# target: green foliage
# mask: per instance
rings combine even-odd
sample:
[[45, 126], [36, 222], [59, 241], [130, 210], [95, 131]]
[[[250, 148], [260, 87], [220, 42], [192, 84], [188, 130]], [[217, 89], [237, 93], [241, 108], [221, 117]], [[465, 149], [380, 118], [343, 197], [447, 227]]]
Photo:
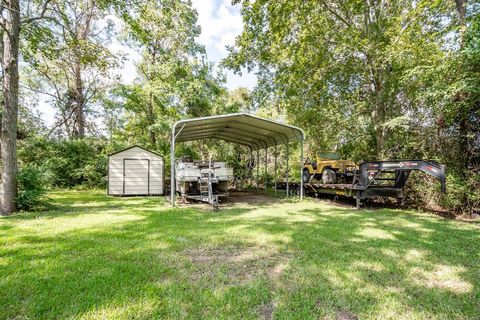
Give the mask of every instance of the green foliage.
[[47, 186], [53, 188], [71, 188], [75, 187], [94, 188], [103, 188], [106, 186], [107, 168], [107, 156], [115, 147], [108, 144], [105, 140], [93, 138], [66, 140], [51, 140], [40, 137], [37, 138], [26, 140], [19, 147], [19, 160], [24, 165], [33, 165], [44, 171], [47, 178]]
[[223, 114], [245, 112], [250, 112], [254, 111], [253, 101], [251, 92], [246, 88], [240, 87], [230, 91], [224, 95], [224, 99], [216, 107], [215, 114]]
[[170, 129], [174, 122], [181, 118], [205, 116], [212, 114], [217, 101], [226, 92], [223, 87], [224, 77], [220, 74], [215, 74], [212, 64], [207, 62], [204, 47], [196, 42], [195, 38], [201, 33], [197, 21], [197, 15], [188, 2], [174, 0], [162, 1], [149, 0], [137, 4], [129, 14], [124, 16], [125, 24], [124, 37], [126, 42], [141, 53], [142, 59], [136, 65], [139, 76], [133, 84], [118, 86], [115, 90], [115, 95], [120, 98], [116, 106], [124, 111], [125, 123], [122, 135], [124, 140], [142, 144], [159, 151], [165, 156], [169, 151], [169, 137]]
[[25, 211], [29, 211], [47, 208], [49, 204], [46, 194], [46, 190], [45, 175], [42, 169], [36, 166], [29, 165], [21, 168], [17, 176], [18, 187], [19, 189], [15, 202], [18, 210]]
[[402, 80], [409, 71], [420, 66], [437, 65], [442, 55], [443, 40], [439, 34], [439, 22], [450, 19], [446, 16], [452, 11], [453, 3], [445, 3], [422, 1], [416, 4], [409, 1], [382, 2], [334, 1], [281, 1], [241, 1], [243, 10], [244, 30], [226, 61], [226, 65], [238, 71], [240, 67], [259, 68], [260, 82], [256, 91], [258, 103], [272, 107], [277, 104], [293, 122], [306, 130], [309, 143], [325, 150], [339, 148], [354, 149], [359, 158], [384, 158], [400, 155], [389, 148], [389, 142], [396, 143], [390, 134], [396, 130], [411, 129], [413, 123], [406, 118], [406, 114], [416, 114], [418, 107], [410, 96], [414, 89], [407, 86]]
[[480, 208], [480, 175], [475, 173], [469, 172], [467, 176], [461, 176], [457, 174], [452, 174], [448, 175], [447, 183], [448, 187], [448, 192], [442, 200], [444, 206], [453, 210], [469, 214], [471, 209], [472, 208]]
[[261, 168], [259, 179], [263, 186], [264, 185], [266, 181], [268, 185], [267, 187], [271, 187], [274, 183], [274, 173], [267, 170], [266, 174], [264, 168]]
[[[337, 150], [342, 156], [359, 162], [377, 159], [406, 159], [419, 158], [434, 159], [447, 164], [448, 170], [460, 180], [452, 180], [453, 193], [446, 197], [458, 200], [444, 202], [450, 209], [459, 209], [458, 203], [472, 197], [467, 194], [470, 177], [480, 174], [480, 40], [480, 19], [478, 1], [466, 2], [466, 20], [460, 19], [454, 1], [411, 1], [407, 0], [382, 2], [368, 1], [304, 1], [300, 0], [258, 1], [241, 0], [233, 2], [242, 6], [244, 27], [224, 64], [238, 73], [242, 67], [258, 70], [259, 78], [258, 86], [253, 94], [255, 103], [264, 114], [283, 113], [293, 123], [303, 128], [307, 135], [307, 147], [311, 150]], [[473, 189], [473, 193], [480, 194], [480, 189]], [[436, 188], [430, 183], [430, 192]]]
[[[480, 173], [480, 27], [478, 1], [456, 1], [466, 5], [465, 19], [461, 18], [454, 0], [387, 1], [237, 0], [231, 2], [242, 7], [243, 28], [223, 65], [239, 72], [245, 67], [259, 75], [258, 84], [253, 92], [240, 88], [230, 91], [225, 88], [225, 75], [208, 62], [205, 49], [197, 40], [201, 31], [191, 1], [173, 0], [157, 1], [103, 0], [61, 1], [21, 0], [23, 10], [34, 16], [40, 15], [44, 4], [49, 18], [36, 20], [21, 28], [22, 74], [21, 105], [38, 107], [40, 93], [56, 110], [57, 123], [48, 131], [35, 115], [21, 114], [19, 134], [21, 163], [37, 165], [46, 171], [51, 187], [93, 187], [105, 185], [106, 155], [116, 141], [121, 145], [143, 145], [162, 154], [168, 166], [170, 147], [170, 127], [178, 119], [238, 112], [254, 112], [260, 116], [286, 120], [304, 129], [306, 133], [306, 148], [312, 156], [316, 151], [337, 151], [345, 158], [356, 160], [427, 158], [447, 164], [449, 175], [448, 195], [441, 199], [432, 183], [421, 180], [415, 197], [418, 203], [436, 201], [456, 210], [475, 205], [479, 191], [474, 177]], [[239, 177], [251, 177], [249, 151], [217, 141], [198, 141], [179, 145], [175, 156], [189, 155], [195, 158], [214, 157], [228, 162]], [[141, 58], [136, 64], [138, 76], [131, 84], [118, 83], [113, 70], [122, 63], [123, 55], [108, 51], [112, 40], [122, 41], [139, 53]], [[298, 146], [292, 146], [290, 158], [291, 179], [299, 179]], [[110, 142], [97, 139], [63, 141], [63, 137], [78, 138], [85, 129], [90, 136], [109, 136]], [[122, 19], [121, 30], [116, 30], [110, 13]], [[285, 150], [280, 149], [279, 168], [285, 168]], [[100, 118], [107, 130], [96, 128]], [[34, 138], [37, 134], [59, 139]]]
[[[122, 59], [121, 55], [114, 55], [108, 48], [113, 32], [113, 23], [108, 17], [110, 7], [115, 5], [115, 1], [109, 1], [81, 0], [77, 1], [38, 1], [37, 7], [42, 8], [44, 3], [48, 18], [39, 19], [22, 29], [22, 57], [26, 63], [23, 68], [22, 72], [27, 75], [22, 80], [25, 93], [36, 97], [41, 96], [46, 103], [56, 110], [57, 120], [50, 133], [55, 133], [61, 136], [76, 137], [84, 136], [85, 132], [96, 133], [87, 119], [102, 111], [101, 101], [106, 92], [116, 80], [116, 76], [113, 70], [119, 66]], [[27, 1], [25, 10], [30, 10], [36, 6]]]

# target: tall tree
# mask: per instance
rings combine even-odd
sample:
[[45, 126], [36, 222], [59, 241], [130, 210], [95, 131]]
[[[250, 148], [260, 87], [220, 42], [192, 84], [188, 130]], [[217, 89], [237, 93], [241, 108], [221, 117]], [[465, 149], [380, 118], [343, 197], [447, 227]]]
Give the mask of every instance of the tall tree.
[[249, 1], [235, 1], [242, 4], [244, 32], [239, 36], [226, 64], [236, 70], [243, 66], [251, 68], [257, 67], [261, 78], [258, 91], [263, 93], [263, 103], [274, 103], [283, 107], [291, 119], [307, 128], [310, 137], [323, 148], [333, 148], [340, 143], [354, 145], [359, 158], [384, 158], [392, 155], [390, 137], [394, 129], [415, 121], [414, 113], [415, 105], [408, 99], [409, 93], [401, 81], [415, 68], [438, 63], [442, 55], [441, 24], [448, 20], [454, 4], [441, 1], [339, 1]]
[[44, 27], [44, 32], [50, 36], [49, 41], [44, 43], [40, 46], [32, 46], [26, 57], [31, 66], [31, 76], [26, 85], [36, 93], [42, 93], [48, 97], [52, 105], [56, 108], [58, 119], [52, 131], [61, 127], [68, 137], [75, 138], [84, 138], [88, 124], [86, 119], [96, 102], [111, 82], [113, 75], [111, 71], [116, 65], [117, 61], [107, 47], [112, 36], [112, 22], [106, 18], [109, 11], [109, 2], [92, 0], [83, 0], [79, 1], [55, 1], [48, 23]]
[[251, 93], [246, 87], [240, 87], [226, 92], [225, 97], [216, 107], [215, 113], [218, 114], [234, 113], [243, 112], [250, 112], [254, 111], [254, 106], [253, 106]]
[[21, 5], [25, 2], [17, 0], [0, 0], [1, 54], [1, 66], [3, 75], [2, 80], [2, 93], [0, 135], [1, 143], [1, 161], [2, 167], [1, 174], [0, 197], [0, 209], [2, 214], [9, 214], [15, 211], [15, 201], [17, 190], [17, 147], [16, 143], [17, 133], [18, 104], [19, 80], [19, 63], [20, 31], [31, 28], [33, 23], [45, 19], [51, 0], [39, 1], [27, 1], [25, 4], [26, 9], [23, 13]]
[[20, 32], [20, 6], [18, 0], [6, 0], [1, 3], [1, 15], [0, 24], [3, 29], [2, 46], [3, 50], [2, 55], [2, 61], [3, 83], [2, 82], [3, 95], [1, 121], [1, 151], [2, 169], [0, 197], [2, 214], [9, 214], [15, 210], [15, 205], [14, 200], [16, 196], [17, 184], [16, 180], [17, 166], [17, 153], [16, 140], [17, 128], [19, 75], [18, 68]]
[[467, 4], [466, 0], [455, 0], [458, 15], [458, 19], [460, 43], [460, 53], [456, 56], [459, 58], [453, 63], [453, 67], [458, 70], [459, 77], [455, 83], [456, 87], [455, 94], [453, 100], [456, 107], [453, 108], [453, 123], [458, 127], [459, 137], [459, 148], [462, 152], [458, 154], [462, 169], [464, 169], [463, 174], [465, 174], [467, 170], [471, 170], [478, 174], [480, 170], [480, 94], [478, 89], [480, 84], [480, 41], [479, 37], [480, 27], [480, 7], [470, 7], [470, 14], [467, 14]]
[[168, 151], [168, 135], [170, 126], [180, 117], [203, 116], [211, 113], [216, 99], [224, 90], [221, 84], [224, 78], [214, 74], [213, 66], [206, 61], [205, 49], [194, 40], [200, 33], [200, 29], [197, 24], [197, 13], [192, 9], [190, 1], [172, 0], [161, 1], [149, 0], [143, 2], [125, 18], [126, 24], [125, 39], [128, 44], [140, 51], [142, 58], [137, 64], [138, 76], [134, 84], [119, 87], [118, 93], [124, 97], [128, 120], [126, 124], [127, 134], [133, 136], [137, 139], [146, 138], [143, 142], [153, 148], [164, 152]]

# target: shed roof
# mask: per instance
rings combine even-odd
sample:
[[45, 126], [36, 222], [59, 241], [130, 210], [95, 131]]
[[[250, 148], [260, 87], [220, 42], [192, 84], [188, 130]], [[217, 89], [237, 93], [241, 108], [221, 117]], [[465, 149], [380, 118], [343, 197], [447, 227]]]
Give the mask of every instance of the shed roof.
[[299, 141], [303, 141], [304, 137], [303, 130], [297, 127], [244, 113], [231, 114], [205, 117], [192, 119], [181, 120], [174, 125], [175, 140], [179, 142], [211, 138], [218, 139], [243, 145], [256, 149], [258, 149]]
[[160, 157], [162, 158], [164, 157], [160, 154], [156, 152], [149, 150], [138, 145], [132, 145], [132, 146], [116, 151], [112, 153], [108, 154], [108, 157], [118, 154], [123, 152], [134, 148], [138, 148], [155, 155]]

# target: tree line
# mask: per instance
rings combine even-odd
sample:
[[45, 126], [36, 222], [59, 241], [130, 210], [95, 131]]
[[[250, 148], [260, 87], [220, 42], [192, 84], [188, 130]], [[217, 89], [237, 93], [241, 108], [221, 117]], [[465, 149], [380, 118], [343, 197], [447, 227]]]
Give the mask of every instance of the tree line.
[[[2, 34], [1, 191], [1, 213], [8, 214], [16, 210], [18, 167], [34, 166], [50, 174], [47, 178], [51, 187], [101, 187], [105, 169], [105, 155], [116, 148], [136, 143], [167, 155], [169, 148], [169, 128], [177, 119], [243, 111], [285, 119], [307, 131], [307, 151], [336, 150], [352, 160], [399, 158], [424, 158], [435, 159], [448, 165], [450, 193], [443, 204], [455, 210], [480, 204], [480, 37], [479, 2], [466, 0], [424, 1], [345, 0], [327, 1], [320, 0], [232, 1], [242, 9], [243, 31], [229, 50], [229, 55], [219, 67], [210, 63], [204, 47], [197, 40], [201, 30], [197, 22], [197, 14], [189, 0], [2, 0], [0, 25]], [[245, 88], [227, 91], [223, 67], [239, 72], [245, 67], [258, 75], [258, 85], [251, 93]], [[209, 150], [236, 161], [239, 150], [235, 147], [209, 143], [185, 144], [179, 152], [203, 155]], [[111, 49], [117, 44], [127, 46], [138, 55], [135, 64], [137, 78], [130, 82], [123, 81], [119, 70], [125, 66], [125, 54]], [[56, 113], [54, 124], [46, 126], [35, 110], [42, 104], [49, 104]], [[435, 194], [435, 190], [425, 183], [419, 193]]]
[[[457, 209], [479, 207], [480, 200], [480, 2], [473, 0], [401, 0], [395, 1], [373, 0], [358, 1], [294, 0], [235, 0], [236, 4], [241, 5], [244, 27], [224, 64], [238, 71], [243, 67], [256, 71], [259, 76], [259, 85], [254, 94], [255, 103], [271, 110], [278, 105], [286, 114], [288, 119], [306, 130], [309, 148], [324, 150], [336, 149], [344, 155], [356, 160], [425, 158], [436, 160], [447, 165], [449, 194], [446, 198], [448, 206]], [[432, 188], [427, 182], [420, 193], [430, 193]]]

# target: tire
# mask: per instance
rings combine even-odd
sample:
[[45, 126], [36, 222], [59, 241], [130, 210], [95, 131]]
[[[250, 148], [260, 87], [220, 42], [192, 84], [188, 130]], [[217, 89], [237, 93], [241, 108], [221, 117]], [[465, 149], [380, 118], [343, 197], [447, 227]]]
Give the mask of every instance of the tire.
[[304, 183], [309, 183], [311, 175], [310, 174], [308, 170], [309, 169], [305, 169], [303, 170], [302, 179]]
[[332, 169], [328, 168], [324, 168], [322, 172], [322, 180], [323, 184], [335, 184], [336, 182], [336, 172]]

